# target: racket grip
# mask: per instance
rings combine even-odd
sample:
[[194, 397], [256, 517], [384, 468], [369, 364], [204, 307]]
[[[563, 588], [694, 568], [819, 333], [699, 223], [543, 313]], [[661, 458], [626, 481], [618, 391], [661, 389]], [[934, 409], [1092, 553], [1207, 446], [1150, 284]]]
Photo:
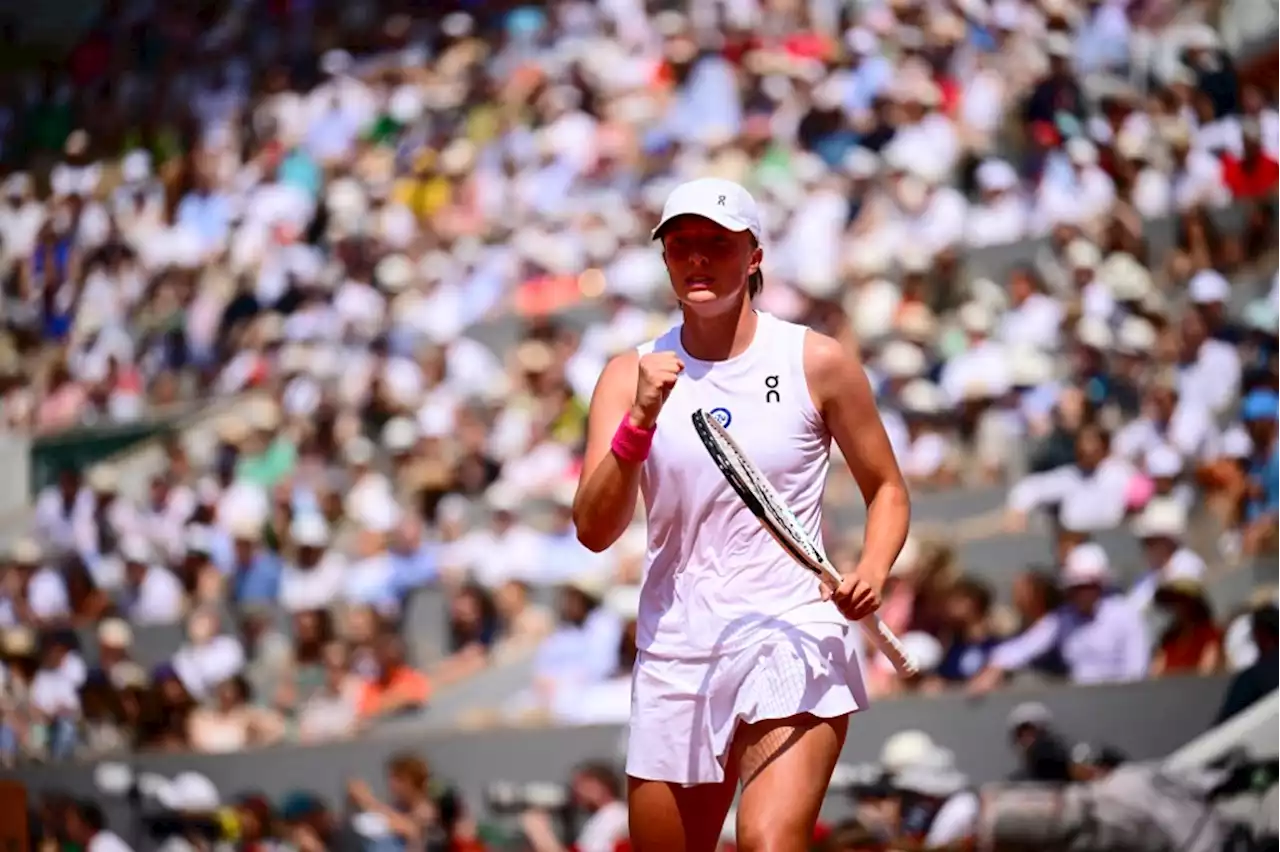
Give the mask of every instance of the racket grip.
[[919, 674], [918, 664], [909, 654], [896, 635], [875, 613], [859, 622], [864, 631], [877, 648], [887, 657], [898, 673], [904, 677], [913, 677]]

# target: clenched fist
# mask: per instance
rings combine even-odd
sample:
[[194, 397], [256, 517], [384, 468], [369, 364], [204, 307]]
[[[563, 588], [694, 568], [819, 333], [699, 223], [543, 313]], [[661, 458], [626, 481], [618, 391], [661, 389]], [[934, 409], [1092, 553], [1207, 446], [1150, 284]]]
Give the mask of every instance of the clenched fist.
[[852, 621], [857, 621], [872, 615], [879, 609], [881, 602], [881, 591], [855, 572], [845, 575], [839, 586], [834, 588], [824, 583], [822, 587], [823, 600], [832, 600], [844, 616]]
[[658, 415], [684, 366], [683, 362], [672, 352], [665, 351], [646, 354], [640, 358], [636, 393], [630, 416], [632, 424], [638, 428], [651, 429], [655, 427]]

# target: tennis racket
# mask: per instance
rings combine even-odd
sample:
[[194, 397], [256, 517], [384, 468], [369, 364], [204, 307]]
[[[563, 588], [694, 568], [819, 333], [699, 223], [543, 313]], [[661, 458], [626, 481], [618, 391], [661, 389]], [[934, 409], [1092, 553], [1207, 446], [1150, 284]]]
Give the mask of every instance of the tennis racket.
[[[692, 416], [693, 425], [701, 441], [727, 481], [764, 527], [791, 557], [832, 589], [837, 588], [843, 579], [814, 539], [808, 534], [792, 511], [788, 508], [760, 470], [750, 461], [720, 422], [700, 408]], [[909, 677], [918, 674], [918, 667], [896, 636], [875, 614], [859, 622], [868, 636], [900, 674]]]

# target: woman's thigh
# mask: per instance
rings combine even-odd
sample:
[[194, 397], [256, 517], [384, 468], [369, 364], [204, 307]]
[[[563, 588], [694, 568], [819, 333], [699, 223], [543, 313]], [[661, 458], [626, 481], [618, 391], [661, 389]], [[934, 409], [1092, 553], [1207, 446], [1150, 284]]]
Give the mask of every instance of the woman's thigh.
[[732, 804], [738, 779], [737, 772], [727, 772], [723, 782], [688, 786], [667, 782], [628, 778], [628, 797], [630, 846], [633, 852], [715, 852], [727, 814]]
[[743, 789], [737, 817], [737, 847], [740, 852], [804, 852], [809, 848], [823, 799], [847, 734], [848, 715], [827, 719], [804, 714], [780, 720], [768, 720], [742, 727], [735, 734], [732, 754]]

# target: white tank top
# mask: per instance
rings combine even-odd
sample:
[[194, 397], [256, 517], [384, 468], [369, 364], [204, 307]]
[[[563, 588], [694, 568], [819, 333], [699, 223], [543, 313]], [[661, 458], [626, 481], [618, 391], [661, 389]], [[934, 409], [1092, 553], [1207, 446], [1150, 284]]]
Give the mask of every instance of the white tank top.
[[724, 479], [695, 432], [690, 416], [701, 407], [724, 423], [746, 455], [758, 466], [811, 535], [821, 538], [822, 502], [829, 465], [830, 436], [811, 398], [804, 370], [805, 328], [759, 312], [756, 334], [745, 352], [726, 361], [710, 362], [692, 358], [680, 344], [680, 325], [638, 348], [641, 355], [656, 351], [675, 351], [686, 365], [659, 417], [651, 452], [642, 469], [641, 488], [647, 510], [648, 544], [636, 639], [640, 650], [669, 657], [706, 657], [740, 649], [759, 641], [762, 632], [805, 623], [847, 623], [833, 604], [821, 600], [819, 581], [783, 551]]

